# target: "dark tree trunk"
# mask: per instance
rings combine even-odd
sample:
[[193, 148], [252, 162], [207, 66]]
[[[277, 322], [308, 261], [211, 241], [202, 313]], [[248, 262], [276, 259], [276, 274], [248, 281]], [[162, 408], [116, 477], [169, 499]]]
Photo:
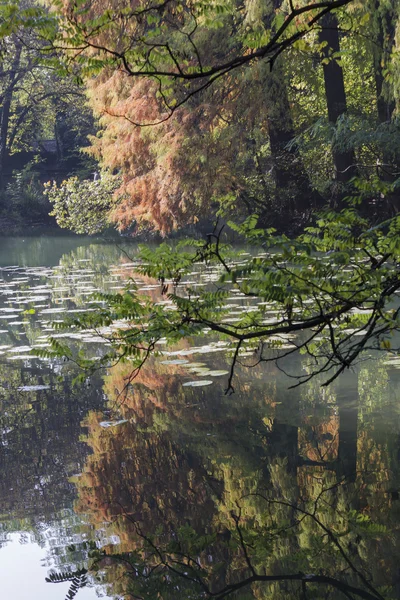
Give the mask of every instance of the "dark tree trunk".
[[[295, 132], [284, 74], [278, 60], [267, 80], [268, 89], [266, 94], [268, 103], [267, 114], [268, 128], [274, 177], [277, 190], [278, 202], [297, 212], [309, 212], [322, 204], [322, 199], [318, 192], [312, 188], [310, 180], [298, 148], [295, 144], [290, 144], [295, 137]], [[272, 12], [265, 20], [265, 26], [270, 29], [272, 25], [272, 17], [282, 4], [282, 0], [272, 0]]]
[[295, 144], [291, 144], [295, 136], [295, 132], [286, 85], [284, 81], [284, 75], [277, 64], [268, 80], [268, 97], [269, 103], [272, 107], [267, 116], [271, 154], [274, 166], [274, 175], [278, 196], [286, 196], [289, 207], [297, 211], [307, 211], [315, 208], [322, 203], [322, 198], [312, 187], [298, 148]]
[[19, 78], [19, 71], [22, 49], [22, 43], [18, 40], [14, 39], [14, 44], [15, 52], [10, 71], [9, 80], [2, 98], [2, 103], [0, 107], [0, 195], [3, 196], [5, 182], [4, 177], [4, 164], [8, 149], [7, 142], [9, 126], [11, 107], [14, 91]]
[[[380, 0], [375, 0], [374, 5], [374, 11], [376, 15], [376, 20], [375, 24], [377, 32], [376, 42], [373, 46], [374, 60], [374, 75], [377, 99], [377, 107], [378, 119], [380, 124], [390, 123], [392, 119], [395, 108], [395, 102], [393, 99], [389, 85], [385, 82], [384, 71], [390, 61], [392, 51], [395, 45], [395, 13], [393, 5], [384, 4], [384, 8]], [[382, 153], [382, 165], [379, 169], [379, 176], [388, 183], [392, 183], [396, 180], [400, 165], [400, 154], [394, 149], [383, 148]], [[384, 205], [378, 207], [380, 213], [386, 212], [390, 216], [397, 213], [400, 207], [400, 197], [399, 193], [396, 189], [383, 200]]]
[[380, 123], [390, 122], [395, 108], [395, 103], [389, 96], [389, 90], [385, 89], [386, 87], [383, 72], [386, 62], [385, 58], [390, 55], [395, 43], [395, 17], [393, 9], [387, 10], [382, 14], [379, 14], [380, 4], [380, 0], [375, 0], [375, 11], [377, 15], [377, 24], [378, 34], [376, 42], [374, 45], [374, 73], [377, 97], [378, 118]]
[[[329, 13], [321, 20], [322, 27], [319, 38], [321, 43], [327, 43], [323, 49], [324, 57], [328, 60], [327, 64], [323, 64], [323, 68], [325, 87], [325, 91], [329, 120], [332, 124], [336, 124], [339, 118], [347, 112], [347, 105], [344, 82], [343, 70], [336, 60], [331, 58], [332, 53], [336, 53], [340, 52], [340, 44], [338, 26], [338, 21], [336, 15]], [[332, 151], [335, 170], [335, 177], [338, 182], [347, 183], [356, 175], [355, 158], [353, 150], [343, 150], [334, 145]]]
[[[0, 195], [3, 196], [5, 182], [4, 177], [4, 167], [5, 161], [7, 154], [7, 138], [11, 104], [12, 96], [12, 92], [7, 90], [1, 107], [0, 108]], [[2, 199], [0, 198], [0, 204]]]

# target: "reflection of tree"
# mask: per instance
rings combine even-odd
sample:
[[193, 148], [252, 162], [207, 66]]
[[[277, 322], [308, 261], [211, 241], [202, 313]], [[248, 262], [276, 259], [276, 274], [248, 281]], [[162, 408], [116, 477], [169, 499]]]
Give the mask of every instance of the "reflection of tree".
[[[55, 280], [52, 296], [53, 300], [57, 302], [57, 297], [63, 298], [67, 295], [73, 298], [75, 305], [81, 307], [86, 305], [94, 293], [111, 289], [118, 283], [121, 289], [125, 284], [127, 269], [120, 269], [118, 266], [122, 259], [127, 260], [125, 252], [129, 252], [133, 257], [137, 251], [137, 246], [124, 244], [123, 247], [113, 244], [93, 244], [87, 245], [81, 245], [62, 256], [55, 271], [61, 280]], [[61, 281], [61, 289], [68, 287], [68, 293], [56, 291]]]
[[100, 253], [103, 253], [103, 257], [107, 260], [107, 264], [118, 261], [121, 253], [117, 248], [115, 244], [95, 244], [93, 238], [86, 237], [64, 236], [60, 234], [56, 236], [14, 237], [2, 237], [0, 241], [0, 266], [17, 265], [34, 267], [53, 266], [57, 264], [70, 254], [78, 253], [87, 254], [86, 256], [79, 256], [79, 258], [90, 258], [89, 248], [94, 256], [101, 259]]
[[[243, 394], [228, 398], [219, 395], [218, 388], [181, 388], [178, 378], [164, 367], [152, 364], [150, 370], [142, 371], [133, 385], [125, 386], [128, 373], [122, 364], [107, 378], [106, 389], [113, 407], [118, 396], [121, 423], [105, 427], [94, 412], [85, 423], [89, 429], [88, 442], [92, 450], [78, 483], [78, 511], [88, 512], [99, 530], [104, 527], [121, 542], [118, 546], [109, 545], [96, 556], [100, 567], [107, 567], [106, 577], [114, 592], [126, 597], [175, 598], [178, 587], [183, 597], [197, 598], [234, 596], [241, 599], [332, 598], [395, 598], [399, 544], [398, 528], [395, 518], [399, 505], [393, 493], [383, 495], [372, 470], [381, 471], [381, 480], [393, 481], [389, 468], [398, 447], [398, 420], [385, 444], [377, 444], [373, 424], [378, 424], [371, 409], [367, 420], [364, 411], [372, 401], [354, 379], [344, 379], [342, 386], [320, 400], [310, 390], [303, 396], [274, 393], [275, 384], [266, 392], [255, 378], [251, 388], [242, 377]], [[387, 400], [391, 387], [379, 385], [380, 371], [370, 368], [361, 372], [360, 381], [369, 380], [369, 393], [374, 379]], [[390, 586], [382, 592], [376, 586]]]
[[[50, 516], [64, 508], [70, 507], [74, 497], [74, 486], [68, 479], [79, 471], [87, 454], [87, 448], [79, 441], [80, 429], [80, 422], [90, 406], [101, 406], [103, 401], [100, 393], [93, 386], [89, 389], [74, 388], [70, 382], [74, 374], [67, 371], [61, 381], [54, 372], [42, 363], [35, 364], [33, 360], [29, 366], [24, 365], [19, 369], [9, 363], [0, 365], [0, 413], [1, 435], [0, 460], [0, 514], [7, 514], [9, 519]], [[29, 391], [31, 385], [43, 386], [43, 389]], [[28, 385], [27, 391], [17, 389]]]
[[[72, 509], [76, 493], [72, 479], [81, 471], [88, 452], [87, 446], [80, 440], [82, 419], [89, 409], [95, 407], [101, 408], [104, 404], [99, 378], [95, 377], [91, 388], [73, 385], [72, 381], [77, 371], [68, 365], [63, 365], [63, 379], [58, 376], [61, 365], [50, 365], [32, 358], [28, 361], [0, 362], [0, 537], [6, 544], [13, 532], [20, 532], [20, 543], [38, 544], [42, 548], [46, 548], [46, 565], [65, 570], [83, 563], [87, 557], [87, 552], [81, 545], [71, 558], [66, 551], [68, 546], [91, 535], [91, 531], [85, 520], [75, 514]], [[36, 391], [29, 386], [40, 386]]]
[[[80, 500], [78, 510], [89, 505], [96, 514], [99, 521], [110, 520], [126, 512], [134, 515], [135, 519], [150, 520], [155, 525], [167, 522], [173, 524], [178, 513], [192, 522], [199, 516], [201, 506], [205, 504], [212, 508], [207, 490], [208, 476], [195, 455], [184, 452], [165, 432], [140, 430], [134, 424], [126, 423], [118, 426], [117, 437], [110, 426], [106, 431], [97, 426], [96, 417], [92, 412], [91, 419], [87, 421], [91, 444], [94, 454], [88, 458], [85, 470], [79, 480]], [[123, 478], [121, 486], [121, 465]]]

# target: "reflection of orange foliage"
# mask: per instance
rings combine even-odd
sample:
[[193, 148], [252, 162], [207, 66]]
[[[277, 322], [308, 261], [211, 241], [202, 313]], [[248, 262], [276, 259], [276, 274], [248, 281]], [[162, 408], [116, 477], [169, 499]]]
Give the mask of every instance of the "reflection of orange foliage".
[[[122, 415], [126, 418], [134, 417], [143, 418], [150, 424], [155, 413], [168, 413], [169, 417], [177, 422], [182, 420], [182, 428], [186, 422], [202, 424], [222, 424], [227, 422], [227, 415], [222, 402], [224, 381], [221, 376], [216, 381], [216, 385], [196, 388], [182, 386], [183, 375], [195, 379], [195, 375], [179, 365], [161, 365], [162, 357], [150, 360], [134, 379], [130, 382], [132, 370], [129, 364], [120, 363], [114, 367], [106, 378], [104, 388], [112, 407], [118, 406]], [[243, 413], [249, 409], [245, 406], [241, 406], [239, 411], [233, 410], [229, 417], [232, 426], [243, 418]], [[240, 380], [236, 387], [237, 395], [242, 394], [245, 398], [249, 393], [250, 384]], [[255, 390], [251, 402], [257, 403], [270, 404], [269, 396], [264, 397]], [[223, 355], [215, 355], [213, 368], [222, 369], [227, 366]], [[191, 345], [190, 340], [184, 340], [179, 345], [184, 348]], [[165, 356], [165, 360], [177, 358]], [[212, 398], [219, 399], [219, 403], [214, 402]]]
[[87, 459], [85, 468], [77, 484], [79, 499], [76, 505], [77, 512], [89, 512], [93, 521], [97, 523], [114, 520], [116, 516], [127, 514], [132, 518], [153, 528], [158, 524], [185, 522], [189, 516], [192, 523], [200, 522], [204, 517], [204, 512], [214, 511], [207, 482], [207, 473], [194, 455], [175, 445], [166, 433], [147, 430], [145, 421], [138, 424], [130, 422], [107, 428], [102, 427], [99, 423], [102, 417], [95, 413], [90, 413], [85, 423], [89, 431], [87, 441], [94, 453]]
[[299, 432], [299, 451], [302, 456], [310, 460], [318, 462], [331, 462], [337, 458], [339, 439], [339, 416], [332, 413], [328, 421], [321, 422], [316, 425], [301, 428]]
[[149, 419], [155, 408], [164, 411], [168, 409], [168, 401], [173, 398], [175, 402], [182, 394], [182, 385], [179, 376], [179, 367], [175, 366], [172, 367], [173, 372], [166, 372], [167, 368], [153, 361], [143, 369], [130, 383], [132, 369], [129, 365], [121, 363], [115, 366], [105, 380], [104, 390], [111, 402], [117, 401], [124, 415], [128, 416], [133, 412], [137, 417]]
[[172, 284], [168, 285], [162, 284], [156, 279], [140, 273], [134, 267], [130, 268], [124, 267], [124, 261], [121, 261], [122, 266], [120, 268], [116, 267], [113, 268], [113, 274], [115, 274], [120, 282], [120, 288], [118, 292], [122, 293], [125, 287], [132, 282], [137, 285], [138, 293], [145, 296], [155, 303], [160, 302], [166, 302], [168, 294], [175, 290]]
[[[245, 396], [247, 402], [233, 398], [216, 402], [211, 393], [203, 404], [201, 414], [185, 411], [187, 400], [193, 394], [203, 394], [202, 390], [182, 389], [177, 375], [161, 365], [151, 364], [151, 368], [142, 371], [135, 385], [129, 388], [121, 413], [131, 421], [103, 429], [98, 422], [104, 417], [91, 412], [85, 423], [89, 431], [88, 442], [93, 451], [77, 484], [78, 494], [77, 510], [89, 514], [94, 524], [102, 528], [104, 521], [110, 522], [108, 531], [118, 535], [121, 542], [117, 549], [109, 545], [106, 552], [130, 551], [140, 548], [142, 542], [135, 529], [135, 522], [139, 522], [143, 533], [154, 533], [159, 525], [163, 525], [162, 542], [173, 539], [180, 524], [189, 524], [201, 533], [232, 526], [231, 511], [237, 509], [237, 500], [243, 508], [242, 516], [244, 527], [262, 527], [268, 524], [269, 511], [265, 512], [265, 504], [243, 499], [249, 490], [264, 489], [266, 482], [271, 496], [291, 498], [293, 502], [312, 502], [319, 498], [322, 490], [328, 490], [319, 503], [319, 515], [324, 523], [338, 533], [346, 530], [348, 510], [353, 508], [377, 521], [387, 520], [392, 531], [396, 531], [396, 503], [389, 500], [386, 486], [394, 477], [389, 448], [375, 441], [367, 429], [359, 429], [357, 480], [338, 486], [339, 416], [333, 411], [305, 418], [302, 423], [290, 425], [262, 417], [268, 403], [272, 415], [281, 409], [272, 407], [271, 397], [253, 390], [254, 396]], [[354, 552], [359, 551], [358, 562], [369, 564], [365, 556], [382, 556], [382, 560], [373, 562], [374, 579], [382, 583], [390, 581], [397, 568], [396, 538], [383, 544], [376, 538], [366, 536]], [[129, 365], [119, 365], [108, 377], [105, 388], [115, 400], [115, 390], [119, 390], [129, 369]], [[295, 552], [310, 540], [316, 531], [308, 519], [300, 527], [301, 537], [295, 543]], [[219, 557], [225, 564], [238, 565], [236, 573], [242, 569], [243, 553], [237, 559], [228, 551]], [[259, 428], [261, 421], [267, 427], [281, 433], [263, 444], [264, 428]], [[200, 436], [205, 430], [213, 433], [208, 446]], [[315, 464], [300, 464], [298, 455]], [[355, 537], [345, 537], [344, 544], [353, 544]], [[248, 423], [249, 428], [234, 427], [238, 423]], [[254, 436], [255, 446], [249, 440], [249, 431]], [[371, 469], [376, 470], [375, 479], [371, 478]], [[285, 515], [277, 510], [276, 519]], [[282, 546], [277, 545], [279, 558]], [[178, 371], [180, 366], [171, 366]]]
[[320, 491], [316, 478], [320, 481], [325, 481], [326, 488], [333, 484], [336, 480], [335, 467], [335, 462], [338, 458], [339, 440], [339, 425], [340, 423], [338, 415], [332, 412], [327, 420], [311, 425], [305, 424], [305, 426], [299, 429], [299, 455], [307, 461], [315, 462], [315, 465], [303, 465], [298, 470], [298, 483], [303, 498], [315, 499]]
[[[118, 277], [118, 280], [121, 280], [121, 291], [128, 281], [130, 279], [139, 285], [145, 285], [143, 286], [154, 285], [158, 282], [153, 278], [139, 273], [133, 266], [129, 268], [123, 265], [127, 262], [123, 260], [120, 261], [121, 266], [116, 265], [112, 269], [112, 273]], [[160, 291], [162, 287], [158, 284], [157, 286]], [[157, 290], [157, 288], [155, 288], [153, 289]]]

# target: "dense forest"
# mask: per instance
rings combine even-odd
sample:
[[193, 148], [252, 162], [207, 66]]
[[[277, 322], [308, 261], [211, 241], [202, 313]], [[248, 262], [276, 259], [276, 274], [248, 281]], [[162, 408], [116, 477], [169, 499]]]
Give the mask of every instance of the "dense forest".
[[354, 0], [311, 3], [264, 0], [192, 2], [178, 0], [163, 2], [46, 2], [24, 0], [14, 6], [10, 1], [2, 5], [1, 71], [0, 188], [2, 214], [32, 221], [46, 217], [51, 201], [59, 225], [81, 232], [96, 232], [110, 224], [123, 232], [156, 231], [164, 235], [184, 226], [208, 223], [218, 215], [227, 218], [258, 214], [261, 225], [296, 233], [309, 222], [311, 212], [326, 205], [341, 207], [349, 194], [361, 195], [364, 209], [372, 219], [392, 215], [398, 210], [397, 178], [399, 162], [397, 105], [399, 93], [396, 42], [399, 7], [395, 0], [361, 2]]

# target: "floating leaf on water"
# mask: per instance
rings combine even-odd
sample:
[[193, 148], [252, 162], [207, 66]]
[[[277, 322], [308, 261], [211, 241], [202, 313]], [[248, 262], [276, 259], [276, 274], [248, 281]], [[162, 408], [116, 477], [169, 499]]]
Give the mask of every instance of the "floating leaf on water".
[[32, 348], [29, 346], [17, 346], [19, 347], [15, 347], [10, 350], [11, 353], [25, 353], [31, 350]]
[[225, 370], [214, 370], [208, 372], [208, 375], [214, 377], [223, 376], [229, 374], [229, 371]]
[[161, 361], [160, 365], [161, 364], [166, 365], [180, 365], [187, 364], [188, 362], [187, 360], [181, 359], [174, 359], [176, 360], [171, 360]]
[[384, 360], [384, 364], [391, 366], [398, 367], [400, 367], [400, 358], [392, 358], [385, 361]]
[[225, 351], [228, 349], [224, 347], [214, 347], [208, 346], [210, 347], [204, 347], [200, 350], [199, 351], [200, 354], [205, 354], [218, 352]]
[[122, 420], [114, 421], [104, 421], [100, 422], [100, 426], [104, 428], [107, 428], [115, 426], [128, 422], [128, 420], [126, 419], [120, 419]]
[[242, 319], [237, 318], [239, 317], [235, 317], [232, 319], [221, 319], [221, 323], [239, 323]]
[[48, 297], [44, 295], [40, 295], [38, 296], [34, 296], [29, 298], [23, 299], [25, 300], [33, 303], [47, 301], [48, 299]]
[[32, 391], [36, 391], [50, 389], [50, 386], [48, 385], [25, 385], [27, 386], [22, 386], [17, 388], [18, 391], [28, 391], [26, 392]]
[[196, 381], [192, 381], [183, 383], [182, 385], [185, 387], [199, 387], [211, 385], [214, 382], [210, 380], [198, 380]]
[[192, 372], [199, 376], [204, 376], [210, 374], [210, 369], [207, 367], [203, 367], [205, 368], [196, 368], [188, 369]]

